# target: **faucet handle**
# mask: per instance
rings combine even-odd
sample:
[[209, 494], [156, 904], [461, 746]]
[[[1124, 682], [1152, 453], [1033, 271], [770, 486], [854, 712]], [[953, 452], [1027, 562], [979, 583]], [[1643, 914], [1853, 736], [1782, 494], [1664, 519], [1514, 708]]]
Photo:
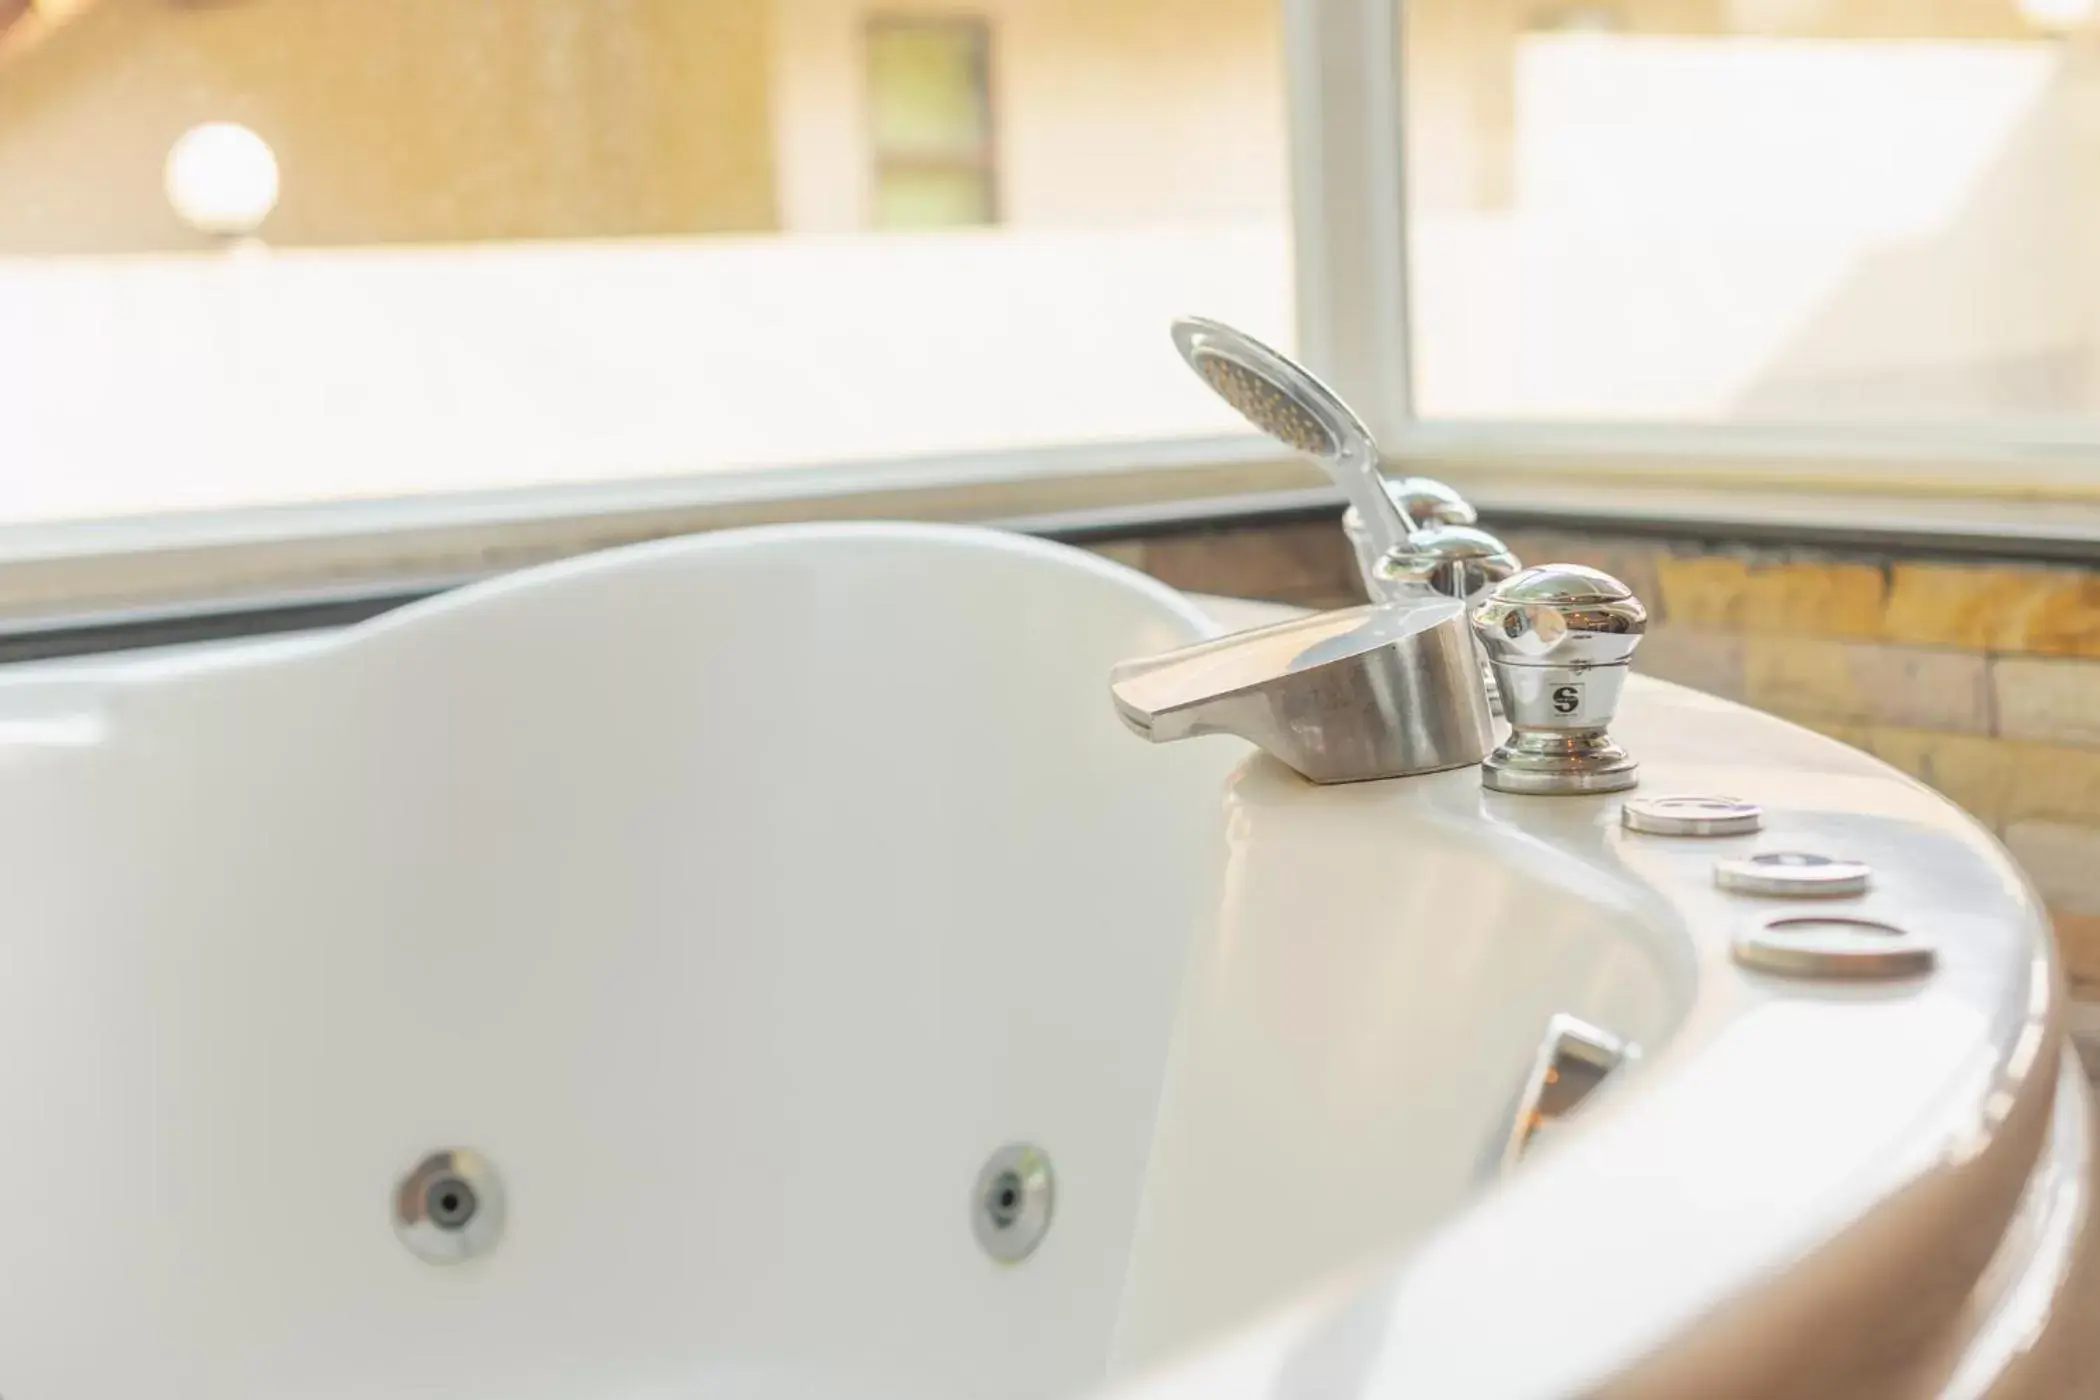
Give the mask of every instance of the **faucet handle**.
[[[1458, 492], [1446, 484], [1428, 477], [1382, 478], [1384, 492], [1405, 518], [1409, 530], [1417, 534], [1426, 529], [1443, 526], [1475, 526], [1478, 513]], [[1381, 596], [1375, 573], [1381, 557], [1379, 547], [1373, 543], [1357, 509], [1353, 505], [1343, 512], [1341, 528], [1354, 549], [1367, 593], [1374, 598]]]
[[1487, 758], [1482, 781], [1493, 790], [1531, 794], [1597, 793], [1624, 790], [1638, 783], [1638, 765], [1608, 734], [1633, 654], [1646, 630], [1646, 610], [1625, 584], [1603, 572], [1571, 564], [1550, 564], [1527, 569], [1495, 585], [1472, 614], [1472, 627], [1496, 677], [1512, 734]]
[[1462, 602], [1429, 594], [1298, 618], [1114, 666], [1109, 687], [1121, 720], [1155, 744], [1211, 733], [1231, 733], [1247, 739], [1316, 783], [1350, 782], [1439, 771], [1481, 762], [1492, 742], [1491, 722]]
[[[1363, 560], [1366, 589], [1376, 598], [1432, 591], [1471, 603], [1493, 586], [1514, 575], [1522, 567], [1516, 556], [1497, 536], [1467, 524], [1428, 525], [1411, 533], [1403, 546], [1372, 562]], [[1492, 669], [1483, 665], [1483, 682], [1492, 715], [1504, 715], [1499, 683]]]
[[1391, 483], [1387, 492], [1417, 526], [1442, 525], [1470, 526], [1477, 523], [1477, 511], [1456, 489], [1437, 479], [1421, 476], [1407, 476]]
[[[1472, 525], [1477, 523], [1477, 511], [1460, 493], [1446, 483], [1433, 478], [1417, 476], [1396, 477], [1386, 476], [1383, 484], [1387, 496], [1415, 528], [1433, 525]], [[1344, 529], [1353, 533], [1361, 530], [1361, 518], [1353, 506], [1343, 512]]]
[[1412, 531], [1402, 547], [1375, 561], [1366, 577], [1378, 583], [1429, 589], [1446, 596], [1469, 600], [1516, 574], [1522, 567], [1513, 552], [1495, 535], [1468, 524], [1437, 524]]

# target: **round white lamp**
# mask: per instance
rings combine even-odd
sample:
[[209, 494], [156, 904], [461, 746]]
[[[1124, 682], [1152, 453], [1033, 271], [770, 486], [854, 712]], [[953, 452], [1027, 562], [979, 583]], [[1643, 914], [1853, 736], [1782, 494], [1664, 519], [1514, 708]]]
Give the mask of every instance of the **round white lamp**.
[[172, 209], [183, 222], [199, 232], [233, 239], [253, 234], [272, 212], [279, 193], [278, 163], [268, 144], [252, 130], [234, 123], [211, 122], [187, 130], [171, 145], [164, 168], [164, 189]]

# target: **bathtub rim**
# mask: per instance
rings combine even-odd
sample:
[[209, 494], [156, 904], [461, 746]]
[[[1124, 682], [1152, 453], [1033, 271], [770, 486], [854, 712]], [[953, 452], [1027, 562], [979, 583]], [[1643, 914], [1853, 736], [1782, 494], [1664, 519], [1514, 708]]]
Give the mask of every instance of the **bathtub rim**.
[[[1653, 879], [1701, 944], [1698, 992], [1676, 1035], [1517, 1175], [1496, 1185], [1423, 1240], [1388, 1250], [1382, 1262], [1337, 1276], [1174, 1365], [1109, 1383], [1114, 1396], [1278, 1396], [1296, 1392], [1291, 1376], [1319, 1373], [1331, 1394], [1382, 1400], [1464, 1383], [1468, 1395], [1720, 1396], [1834, 1392], [1818, 1388], [1901, 1372], [1917, 1350], [1955, 1325], [2007, 1231], [2048, 1141], [2064, 1048], [2065, 989], [2040, 901], [1995, 838], [1939, 795], [1877, 760], [1769, 715], [1636, 674], [1630, 685], [1626, 741], [1649, 769], [1645, 791], [1714, 791], [1701, 777], [1713, 767], [1668, 741], [1658, 721], [1702, 720], [1761, 732], [1825, 778], [1863, 785], [1886, 811], [1956, 844], [1980, 908], [1946, 915], [1997, 940], [1994, 961], [1947, 957], [1914, 997], [1872, 988], [1787, 989], [1730, 964], [1724, 946], [1740, 915], [1698, 880]], [[1740, 1193], [1758, 1178], [1758, 1160], [1817, 1108], [1815, 1156], [1829, 1159], [1811, 1187], [1734, 1203], [1736, 1256], [1724, 1267], [1679, 1267], [1674, 1305], [1644, 1309], [1628, 1302], [1626, 1264], [1607, 1248], [1553, 1249], [1551, 1222], [1586, 1212], [1688, 1243], [1716, 1213], [1688, 1184], [1709, 1178], [1658, 1170], [1659, 1189], [1598, 1203], [1593, 1186], [1613, 1186], [1612, 1166], [1716, 1137], [1705, 1166]], [[1658, 1092], [1696, 1085], [1728, 1042], [1739, 1064], [1811, 1032], [1829, 1049], [1867, 1028], [1847, 1018], [1864, 1003], [1883, 1017], [1875, 1029], [1939, 1051], [1927, 1064], [1893, 1059], [1874, 1128], [1845, 1118], [1843, 1093], [1807, 1060], [1747, 1118]], [[1597, 830], [1615, 798], [1515, 799], [1560, 821]], [[1467, 1306], [1509, 1328], [1496, 1349], [1461, 1316]], [[1906, 1280], [1879, 1303], [1859, 1283], [1877, 1276]], [[1426, 795], [1445, 774], [1382, 785]], [[1553, 1355], [1550, 1365], [1524, 1364], [1525, 1353]]]

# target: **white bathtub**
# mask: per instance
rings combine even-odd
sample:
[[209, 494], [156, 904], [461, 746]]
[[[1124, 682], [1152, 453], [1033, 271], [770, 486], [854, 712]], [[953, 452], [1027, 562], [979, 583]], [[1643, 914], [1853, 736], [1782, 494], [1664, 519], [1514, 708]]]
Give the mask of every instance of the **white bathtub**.
[[[1153, 749], [1123, 731], [1104, 691], [1108, 664], [1216, 630], [1196, 605], [1126, 570], [1062, 548], [964, 529], [884, 526], [762, 529], [620, 551], [471, 588], [335, 635], [0, 675], [0, 1186], [0, 1387], [9, 1400], [91, 1397], [640, 1397], [1321, 1396], [2039, 1393], [2086, 1311], [2087, 1097], [2061, 1051], [2061, 993], [2042, 912], [2004, 853], [1943, 801], [1861, 754], [1746, 710], [1660, 684], [1635, 686], [1619, 729], [1653, 790], [1730, 791], [1766, 806], [1765, 835], [1700, 843], [1620, 832], [1616, 800], [1486, 795], [1474, 773], [1317, 789], [1229, 738]], [[1866, 907], [1938, 940], [1938, 970], [1896, 985], [1834, 988], [1742, 972], [1727, 951], [1749, 908], [1711, 884], [1716, 853], [1837, 845], [1877, 866]], [[1525, 1077], [1553, 1015], [1570, 1012], [1643, 1050], [1513, 1172], [1500, 1162]], [[500, 1179], [501, 1217], [474, 1258], [433, 1264], [396, 1237], [396, 1185], [427, 1153], [472, 1150]], [[1055, 1169], [1049, 1230], [1019, 1263], [989, 1259], [971, 1230], [979, 1165], [1009, 1143], [1039, 1146]]]

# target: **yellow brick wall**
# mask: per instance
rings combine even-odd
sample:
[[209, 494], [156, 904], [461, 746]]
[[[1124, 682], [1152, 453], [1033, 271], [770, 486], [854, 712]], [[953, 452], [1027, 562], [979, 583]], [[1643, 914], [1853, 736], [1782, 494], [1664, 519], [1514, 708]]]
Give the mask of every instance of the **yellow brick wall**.
[[[1652, 621], [1635, 669], [1756, 706], [1859, 747], [1937, 788], [1996, 831], [2050, 903], [2072, 978], [2087, 997], [2100, 997], [2100, 572], [2071, 567], [1894, 559], [1516, 529], [1502, 533], [1522, 559], [1590, 564], [1622, 577], [1648, 604]], [[1319, 520], [1286, 525], [1221, 529], [1115, 542], [1102, 550], [1185, 589], [1325, 607], [1359, 600], [1353, 565], [1335, 523]]]

